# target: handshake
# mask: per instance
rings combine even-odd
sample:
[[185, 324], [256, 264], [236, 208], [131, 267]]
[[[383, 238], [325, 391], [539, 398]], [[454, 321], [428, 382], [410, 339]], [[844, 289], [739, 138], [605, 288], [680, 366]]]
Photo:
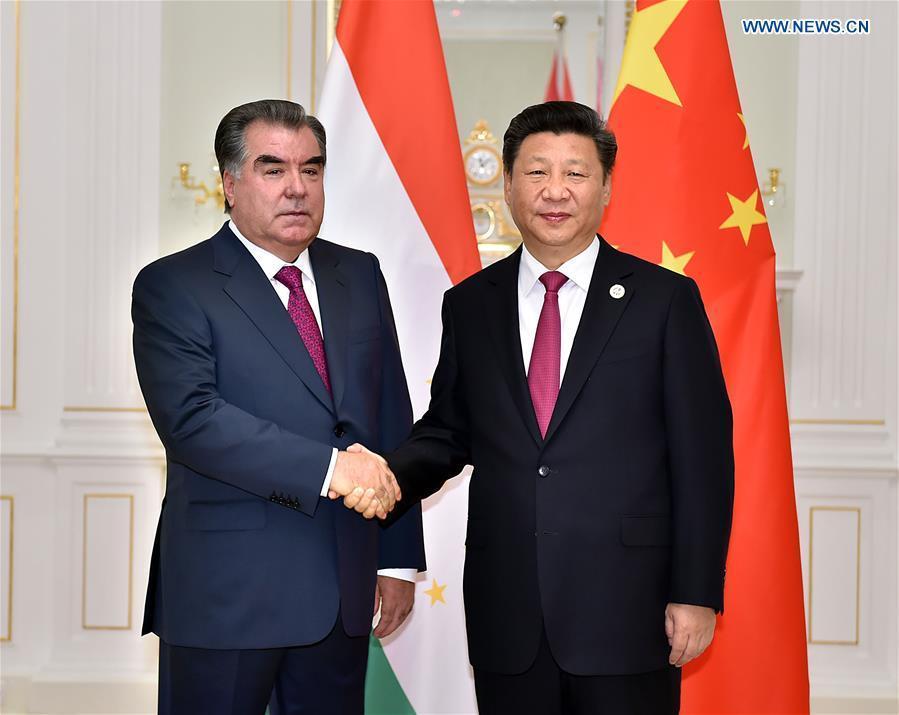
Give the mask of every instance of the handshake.
[[367, 520], [375, 516], [384, 520], [401, 497], [401, 492], [394, 475], [383, 458], [359, 444], [353, 444], [344, 451], [339, 452], [327, 495], [333, 500], [343, 496], [345, 506], [358, 512]]

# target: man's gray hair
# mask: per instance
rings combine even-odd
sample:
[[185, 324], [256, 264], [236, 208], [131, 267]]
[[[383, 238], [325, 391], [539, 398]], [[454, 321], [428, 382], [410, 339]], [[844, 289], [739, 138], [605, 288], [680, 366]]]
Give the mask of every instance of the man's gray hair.
[[[260, 100], [238, 106], [228, 112], [220, 122], [216, 132], [214, 145], [217, 161], [223, 180], [225, 171], [239, 179], [241, 169], [248, 157], [248, 151], [246, 143], [246, 132], [251, 123], [258, 121], [269, 125], [298, 130], [307, 127], [311, 130], [317, 142], [324, 165], [326, 160], [326, 134], [323, 126], [317, 118], [307, 113], [300, 104], [284, 100]], [[230, 205], [225, 198], [225, 213], [230, 214]]]

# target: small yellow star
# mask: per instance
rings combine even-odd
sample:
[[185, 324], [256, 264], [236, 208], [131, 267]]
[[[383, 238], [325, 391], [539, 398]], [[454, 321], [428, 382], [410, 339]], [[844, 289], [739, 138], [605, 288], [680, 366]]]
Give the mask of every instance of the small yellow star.
[[438, 602], [446, 604], [445, 598], [443, 593], [447, 586], [445, 585], [439, 586], [435, 578], [432, 582], [432, 587], [429, 589], [423, 592], [430, 597], [431, 601], [430, 605], [433, 606]]
[[765, 215], [756, 209], [758, 197], [758, 188], [743, 202], [728, 192], [727, 196], [733, 212], [719, 227], [721, 229], [738, 227], [747, 247], [750, 239], [750, 233], [753, 226], [767, 223]]
[[694, 250], [676, 257], [664, 241], [662, 243], [662, 261], [658, 265], [682, 275], [686, 275], [685, 268], [693, 256], [695, 252]]
[[742, 148], [745, 150], [749, 145], [748, 132], [748, 128], [746, 127], [745, 118], [743, 114], [739, 113], [737, 115], [743, 125], [744, 131], [745, 132], [744, 141]]
[[613, 107], [621, 93], [628, 84], [679, 106], [682, 104], [660, 59], [657, 54], [655, 48], [686, 4], [688, 0], [664, 0], [647, 8], [635, 12], [632, 19], [624, 51], [621, 68], [612, 103]]

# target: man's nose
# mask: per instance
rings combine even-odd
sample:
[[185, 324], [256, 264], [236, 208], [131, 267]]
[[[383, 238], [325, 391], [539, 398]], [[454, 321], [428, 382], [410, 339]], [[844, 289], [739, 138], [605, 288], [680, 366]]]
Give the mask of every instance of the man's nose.
[[567, 198], [568, 194], [568, 189], [565, 183], [563, 174], [553, 173], [548, 177], [543, 190], [544, 197], [549, 200], [558, 201]]
[[288, 173], [286, 178], [285, 195], [289, 197], [303, 197], [306, 193], [306, 188], [301, 175], [300, 174]]

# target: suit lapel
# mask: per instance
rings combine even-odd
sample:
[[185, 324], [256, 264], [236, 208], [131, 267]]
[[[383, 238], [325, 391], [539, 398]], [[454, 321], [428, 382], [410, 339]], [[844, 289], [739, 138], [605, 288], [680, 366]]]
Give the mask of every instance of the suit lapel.
[[324, 406], [333, 412], [333, 404], [297, 331], [295, 326], [259, 265], [240, 243], [226, 224], [213, 239], [215, 261], [214, 270], [230, 277], [223, 289], [256, 326], [290, 368]]
[[[549, 441], [568, 412], [580, 392], [634, 294], [635, 290], [626, 279], [633, 272], [622, 255], [600, 237], [601, 246], [589, 288], [584, 308], [571, 351], [558, 397], [545, 439]], [[610, 294], [610, 289], [616, 284], [624, 287], [624, 295], [616, 299]]]
[[495, 351], [500, 363], [500, 369], [506, 380], [513, 399], [528, 430], [535, 442], [539, 445], [544, 441], [541, 437], [527, 383], [522, 354], [518, 310], [518, 273], [521, 256], [521, 247], [511, 255], [496, 264], [491, 272], [490, 281], [494, 294], [486, 303], [490, 312], [490, 334], [493, 340]]
[[334, 406], [339, 407], [345, 390], [346, 367], [349, 313], [349, 300], [347, 283], [339, 268], [339, 258], [329, 244], [317, 238], [309, 247], [311, 264], [313, 269], [318, 297], [329, 377], [332, 389]]

